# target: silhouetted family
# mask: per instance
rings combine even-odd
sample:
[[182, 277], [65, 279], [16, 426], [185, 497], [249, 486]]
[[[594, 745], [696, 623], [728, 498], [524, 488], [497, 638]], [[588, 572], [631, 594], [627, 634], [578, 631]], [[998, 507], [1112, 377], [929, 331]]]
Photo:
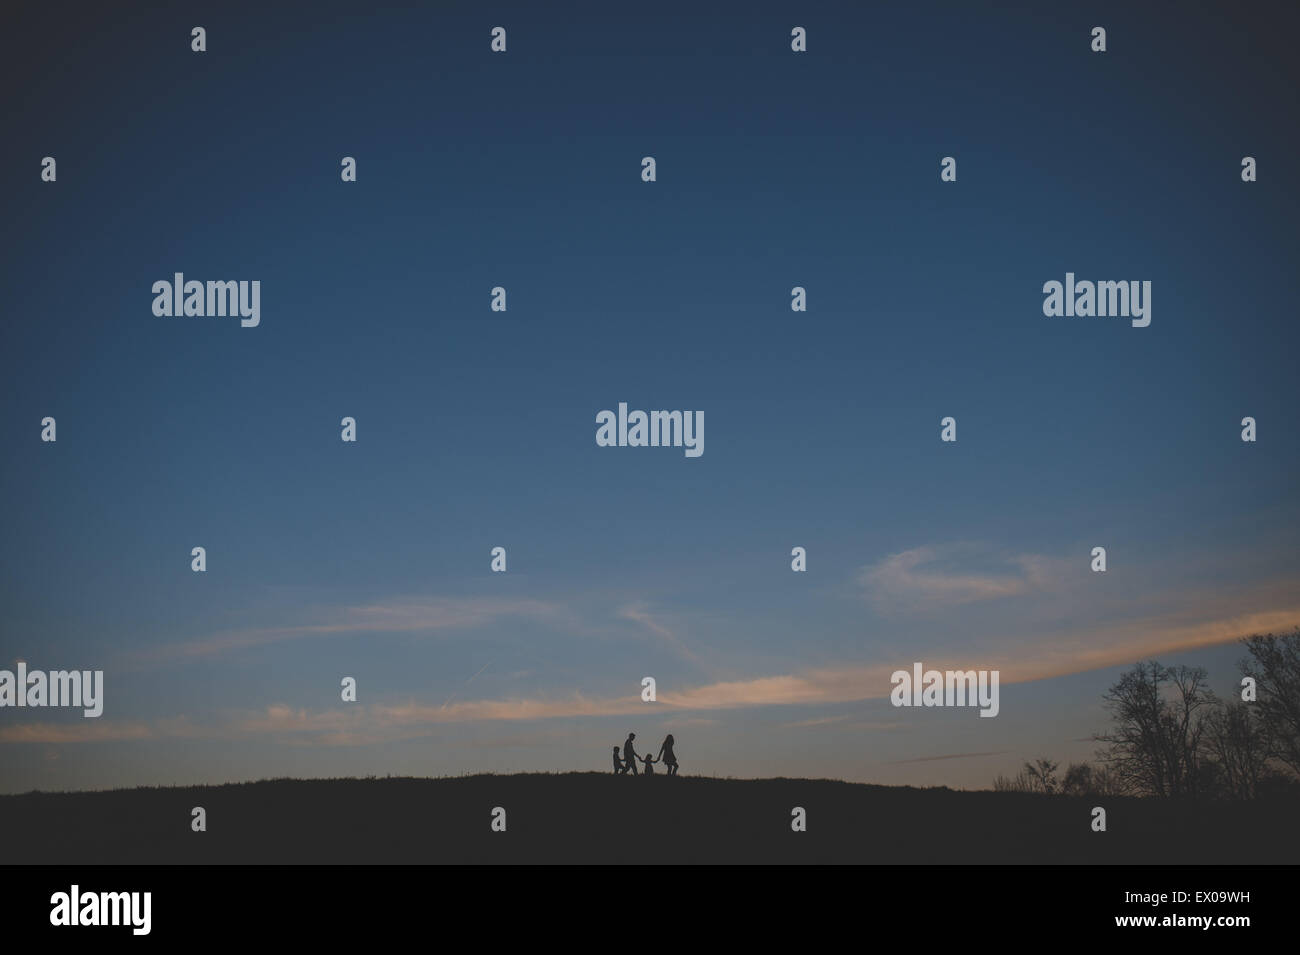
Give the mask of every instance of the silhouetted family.
[[639, 757], [634, 748], [635, 733], [629, 733], [623, 747], [623, 754], [621, 760], [618, 746], [613, 746], [613, 765], [615, 774], [625, 774], [638, 775], [636, 764], [638, 759], [642, 761], [645, 775], [654, 775], [653, 764], [660, 761], [667, 769], [667, 775], [673, 776], [678, 774], [678, 764], [674, 752], [674, 737], [670, 734], [666, 737], [656, 758], [647, 753]]

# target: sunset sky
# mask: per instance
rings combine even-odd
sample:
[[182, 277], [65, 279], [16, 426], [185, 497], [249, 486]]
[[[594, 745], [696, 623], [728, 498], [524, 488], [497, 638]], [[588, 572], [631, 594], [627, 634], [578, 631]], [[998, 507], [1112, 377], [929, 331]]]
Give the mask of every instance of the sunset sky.
[[[672, 731], [684, 774], [813, 777], [978, 788], [1034, 757], [1088, 759], [1105, 689], [1137, 659], [1205, 666], [1218, 693], [1234, 692], [1239, 636], [1300, 625], [1300, 451], [1295, 422], [1297, 213], [1294, 11], [1248, 37], [1196, 12], [1140, 14], [1119, 3], [977, 15], [957, 5], [760, 4], [730, 15], [672, 2], [633, 14], [593, 2], [560, 19], [534, 4], [314, 8], [318, 21], [248, 3], [201, 14], [148, 5], [88, 15], [70, 31], [57, 4], [21, 11], [0, 41], [10, 114], [0, 164], [0, 214], [9, 225], [0, 344], [0, 668], [104, 670], [105, 714], [0, 708], [0, 792], [343, 775], [603, 769], [629, 730], [651, 749]], [[889, 674], [919, 661], [928, 667], [1001, 670], [1000, 713], [891, 707]], [[1069, 272], [1090, 280], [1151, 280], [1153, 321], [1044, 317], [1042, 285]], [[704, 411], [706, 450], [596, 447], [596, 413], [618, 407]], [[151, 285], [180, 271], [197, 280], [260, 280], [262, 320], [153, 316]], [[808, 27], [809, 53], [790, 53], [791, 26]], [[208, 53], [190, 52], [190, 27], [207, 26]], [[1108, 27], [1108, 53], [1089, 52], [1093, 25]], [[488, 51], [496, 24], [510, 31], [507, 54]], [[357, 157], [358, 182], [340, 182], [340, 157]], [[939, 182], [942, 156], [957, 157], [958, 182]], [[1240, 181], [1244, 155], [1258, 157], [1259, 182]], [[57, 182], [39, 181], [41, 157], [58, 158]], [[958, 442], [940, 442], [940, 418], [957, 418]], [[808, 572], [790, 572], [791, 547], [807, 548]], [[491, 288], [508, 289], [508, 312], [489, 311]], [[1089, 571], [1092, 547], [1107, 548], [1107, 573]], [[357, 443], [340, 442], [341, 417], [357, 419]], [[808, 289], [808, 312], [790, 312], [794, 285]], [[508, 572], [489, 572], [494, 546], [507, 548]], [[658, 703], [640, 701], [642, 677], [657, 679]], [[358, 703], [339, 699], [344, 676], [357, 678]], [[44, 416], [57, 418], [58, 442], [40, 442]], [[193, 546], [207, 548], [207, 572], [190, 572]], [[658, 182], [639, 179], [645, 155], [657, 158]], [[1259, 423], [1256, 443], [1239, 440], [1245, 415]]]

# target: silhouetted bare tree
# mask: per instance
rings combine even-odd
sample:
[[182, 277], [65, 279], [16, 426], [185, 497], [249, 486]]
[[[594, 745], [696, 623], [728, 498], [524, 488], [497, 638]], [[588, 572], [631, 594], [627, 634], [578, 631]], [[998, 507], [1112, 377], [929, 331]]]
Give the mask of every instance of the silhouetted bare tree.
[[1029, 792], [1033, 791], [1032, 785], [1025, 771], [1021, 770], [1015, 777], [1010, 777], [1000, 774], [994, 778], [993, 790], [997, 792]]
[[1103, 796], [1122, 795], [1122, 790], [1110, 769], [1105, 766], [1096, 766], [1086, 763], [1070, 763], [1062, 780], [1060, 790], [1062, 794], [1074, 796]]
[[1092, 787], [1093, 767], [1087, 763], [1070, 763], [1062, 779], [1061, 792], [1066, 795], [1077, 796], [1090, 794]]
[[1257, 795], [1259, 783], [1266, 773], [1269, 754], [1268, 739], [1262, 724], [1251, 704], [1242, 702], [1229, 702], [1216, 707], [1205, 719], [1204, 746], [1215, 771], [1215, 781], [1222, 794], [1232, 799], [1252, 799]]
[[1125, 794], [1125, 789], [1123, 784], [1112, 770], [1106, 765], [1093, 767], [1091, 795], [1098, 796], [1116, 796]]
[[1031, 786], [1031, 790], [1050, 795], [1057, 793], [1057, 785], [1056, 771], [1058, 763], [1041, 757], [1033, 763], [1026, 763], [1024, 769]]
[[1278, 636], [1271, 634], [1249, 636], [1242, 641], [1251, 656], [1240, 663], [1242, 674], [1252, 677], [1256, 681], [1257, 701], [1244, 705], [1254, 707], [1268, 744], [1269, 754], [1288, 767], [1292, 773], [1300, 774], [1300, 627], [1291, 633]]
[[1026, 792], [1052, 795], [1061, 792], [1056, 776], [1057, 763], [1041, 757], [1033, 763], [1025, 762], [1020, 772], [1014, 777], [999, 775], [994, 780], [993, 791], [1006, 792]]
[[1058, 782], [1057, 763], [1043, 757], [1025, 765], [1015, 777], [997, 776], [994, 790], [1080, 796], [1143, 795], [1186, 797], [1215, 794], [1234, 799], [1254, 799], [1263, 791], [1294, 789], [1300, 784], [1300, 629], [1291, 633], [1254, 635], [1241, 640], [1251, 656], [1240, 663], [1241, 672], [1255, 681], [1255, 700], [1220, 702], [1208, 688], [1206, 670], [1198, 667], [1166, 667], [1155, 661], [1139, 662], [1103, 695], [1103, 704], [1113, 719], [1112, 729], [1093, 738], [1106, 746], [1096, 753], [1104, 764], [1072, 763]]
[[1201, 739], [1209, 709], [1216, 700], [1206, 687], [1206, 673], [1203, 668], [1165, 667], [1153, 660], [1136, 664], [1102, 698], [1114, 722], [1111, 730], [1094, 738], [1107, 746], [1097, 754], [1107, 763], [1125, 792], [1166, 797], [1196, 796], [1204, 775], [1200, 763]]

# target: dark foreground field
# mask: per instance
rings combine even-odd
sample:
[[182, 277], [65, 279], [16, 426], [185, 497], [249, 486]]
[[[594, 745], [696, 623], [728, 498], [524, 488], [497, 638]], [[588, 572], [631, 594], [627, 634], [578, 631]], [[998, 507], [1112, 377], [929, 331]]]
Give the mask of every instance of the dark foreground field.
[[[1022, 794], [886, 787], [803, 779], [626, 778], [590, 772], [430, 779], [402, 778], [267, 781], [219, 786], [0, 796], [0, 839], [5, 863], [636, 863], [1194, 863], [1294, 863], [1300, 859], [1300, 807], [1293, 801], [1175, 806], [1157, 800], [1052, 798]], [[807, 832], [791, 831], [791, 810], [798, 805], [807, 811]], [[191, 808], [207, 809], [207, 832], [191, 832]], [[1107, 810], [1107, 832], [1090, 830], [1092, 806]], [[507, 831], [491, 831], [492, 809], [505, 808]]]

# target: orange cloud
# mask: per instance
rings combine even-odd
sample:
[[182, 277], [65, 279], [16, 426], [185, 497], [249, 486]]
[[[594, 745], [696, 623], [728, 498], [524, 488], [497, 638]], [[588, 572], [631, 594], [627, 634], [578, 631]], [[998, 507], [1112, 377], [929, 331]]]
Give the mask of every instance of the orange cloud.
[[[96, 742], [205, 736], [245, 738], [275, 735], [325, 745], [355, 745], [424, 735], [440, 724], [482, 721], [535, 721], [560, 718], [645, 715], [647, 706], [636, 697], [594, 698], [574, 697], [465, 701], [440, 705], [412, 701], [399, 704], [356, 704], [325, 711], [311, 711], [278, 704], [212, 729], [199, 729], [184, 718], [143, 723], [112, 724], [105, 719], [0, 727], [0, 743]], [[1206, 621], [1188, 622], [1178, 615], [1134, 621], [1067, 635], [1054, 635], [1028, 647], [1021, 643], [956, 655], [952, 650], [924, 655], [923, 663], [931, 669], [999, 669], [1001, 686], [1058, 677], [1231, 642], [1246, 634], [1289, 631], [1300, 619], [1300, 605], [1284, 609], [1232, 615]], [[661, 690], [657, 708], [680, 713], [792, 704], [808, 705], [846, 703], [888, 697], [891, 673], [914, 662], [900, 659], [878, 664], [818, 668], [797, 673], [718, 682], [666, 693]]]

